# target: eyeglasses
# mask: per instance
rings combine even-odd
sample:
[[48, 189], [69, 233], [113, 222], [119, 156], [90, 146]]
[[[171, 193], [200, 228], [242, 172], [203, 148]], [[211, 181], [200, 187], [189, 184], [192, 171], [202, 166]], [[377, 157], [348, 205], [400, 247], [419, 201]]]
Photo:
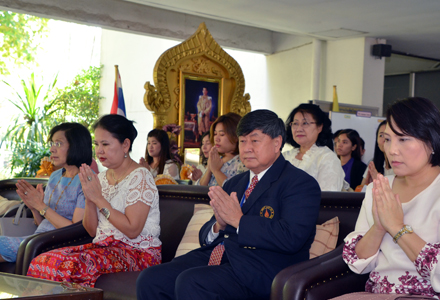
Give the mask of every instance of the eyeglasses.
[[305, 129], [309, 127], [312, 124], [316, 124], [316, 122], [309, 122], [305, 121], [301, 123], [295, 122], [293, 122], [289, 123], [289, 127], [290, 125], [292, 129], [297, 129], [301, 124], [301, 127]]
[[61, 142], [55, 142], [49, 141], [51, 142], [48, 142], [49, 147], [55, 146], [55, 147], [59, 148], [64, 144]]

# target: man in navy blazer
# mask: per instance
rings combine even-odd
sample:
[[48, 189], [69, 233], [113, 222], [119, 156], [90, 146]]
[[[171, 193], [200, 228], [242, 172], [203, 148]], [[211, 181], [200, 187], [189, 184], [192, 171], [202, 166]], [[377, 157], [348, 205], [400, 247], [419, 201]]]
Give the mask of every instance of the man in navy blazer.
[[[319, 185], [311, 176], [293, 166], [282, 156], [281, 151], [285, 141], [285, 129], [283, 121], [274, 113], [268, 110], [257, 110], [244, 115], [238, 126], [240, 158], [249, 171], [235, 176], [227, 181], [223, 187], [211, 187], [208, 193], [215, 216], [201, 228], [199, 235], [201, 247], [175, 259], [168, 263], [148, 268], [142, 272], [137, 281], [137, 299], [265, 299], [269, 298], [272, 281], [276, 274], [287, 266], [309, 259], [309, 250], [314, 238], [321, 196]], [[211, 253], [217, 253], [217, 248], [223, 248], [224, 252], [218, 265], [207, 265], [212, 261]], [[250, 194], [245, 198], [250, 185]]]

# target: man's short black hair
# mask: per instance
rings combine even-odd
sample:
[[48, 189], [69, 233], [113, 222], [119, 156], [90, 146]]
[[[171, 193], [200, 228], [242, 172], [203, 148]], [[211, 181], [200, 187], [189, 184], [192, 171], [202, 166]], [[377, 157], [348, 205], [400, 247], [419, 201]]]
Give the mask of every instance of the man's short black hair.
[[277, 114], [269, 110], [262, 109], [250, 112], [243, 117], [241, 119], [237, 127], [237, 136], [245, 136], [249, 134], [255, 130], [261, 130], [265, 134], [269, 135], [272, 139], [281, 136], [282, 138], [282, 143], [280, 148], [280, 152], [284, 145], [286, 139], [286, 135], [285, 128], [283, 120], [278, 117]]

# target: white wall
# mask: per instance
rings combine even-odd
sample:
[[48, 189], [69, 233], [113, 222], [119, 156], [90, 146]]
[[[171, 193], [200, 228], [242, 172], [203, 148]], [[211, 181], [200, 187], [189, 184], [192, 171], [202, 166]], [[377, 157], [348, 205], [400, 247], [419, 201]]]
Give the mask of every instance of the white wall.
[[371, 51], [372, 45], [379, 43], [385, 44], [386, 40], [382, 39], [366, 38], [364, 48], [364, 59], [363, 82], [362, 101], [362, 105], [369, 106], [379, 107], [379, 115], [382, 116], [383, 104], [384, 85], [385, 63], [385, 58], [380, 59], [371, 55]]
[[361, 105], [362, 103], [363, 76], [364, 62], [364, 38], [355, 38], [357, 39], [352, 39], [337, 41], [327, 41], [327, 62], [323, 70], [326, 79], [325, 84], [325, 90], [324, 99], [320, 100], [332, 101], [333, 97], [333, 85], [337, 86], [338, 99], [340, 103], [356, 104]]
[[371, 55], [371, 45], [378, 43], [378, 40], [373, 38], [355, 38], [344, 40], [326, 42], [326, 56], [322, 71], [325, 75], [325, 79], [323, 83], [324, 89], [324, 96], [322, 100], [332, 101], [333, 95], [333, 85], [337, 86], [338, 99], [340, 103], [345, 103], [370, 106], [379, 107], [381, 114], [383, 99], [383, 88], [385, 59], [380, 60]]
[[277, 113], [279, 117], [285, 120], [293, 108], [301, 103], [305, 103], [310, 99], [312, 63], [312, 43], [307, 44], [285, 51], [267, 56], [267, 98], [270, 102], [267, 108]]
[[[146, 142], [146, 137], [149, 131], [153, 129], [153, 120], [152, 113], [145, 106], [143, 102], [144, 92], [144, 84], [148, 81], [154, 85], [153, 72], [156, 61], [164, 51], [180, 43], [176, 41], [102, 29], [101, 62], [104, 67], [101, 82], [101, 94], [104, 98], [100, 103], [100, 115], [109, 113], [113, 102], [115, 73], [114, 65], [118, 64], [121, 77], [126, 108], [127, 118], [136, 121], [135, 125], [138, 132], [138, 136], [134, 143], [131, 157], [137, 161], [145, 154]], [[241, 65], [245, 80], [245, 93], [251, 94], [251, 105], [253, 110], [260, 108], [268, 108], [269, 102], [266, 96], [266, 60], [265, 55], [236, 50], [224, 49]]]

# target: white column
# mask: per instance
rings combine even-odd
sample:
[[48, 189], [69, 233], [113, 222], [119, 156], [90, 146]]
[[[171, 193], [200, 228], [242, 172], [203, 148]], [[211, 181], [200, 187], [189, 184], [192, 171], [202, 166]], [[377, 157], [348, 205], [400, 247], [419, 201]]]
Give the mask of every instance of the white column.
[[320, 79], [321, 63], [321, 40], [317, 39], [313, 39], [312, 49], [312, 53], [311, 76], [311, 92], [309, 101], [310, 100], [319, 100]]

